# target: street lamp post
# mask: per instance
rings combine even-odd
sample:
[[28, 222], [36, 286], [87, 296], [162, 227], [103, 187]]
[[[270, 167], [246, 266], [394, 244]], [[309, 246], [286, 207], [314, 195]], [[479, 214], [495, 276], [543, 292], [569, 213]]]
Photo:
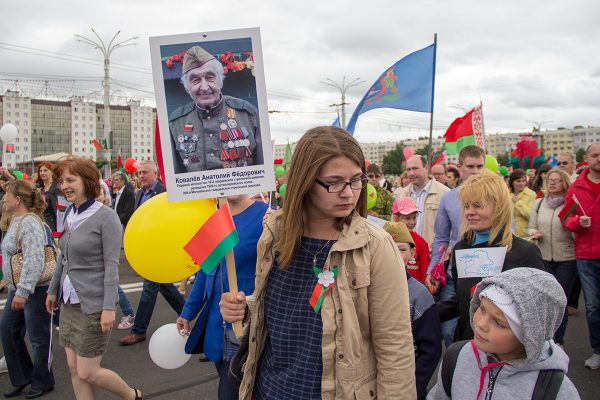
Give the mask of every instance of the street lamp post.
[[335, 104], [331, 106], [341, 106], [341, 128], [346, 130], [346, 114], [345, 109], [346, 103], [345, 99], [346, 91], [350, 88], [364, 82], [365, 81], [360, 81], [360, 78], [357, 78], [347, 84], [345, 82], [345, 77], [344, 75], [341, 85], [329, 78], [326, 78], [326, 81], [320, 83], [333, 87], [339, 90], [341, 94], [341, 104]]
[[107, 45], [102, 40], [93, 28], [90, 28], [97, 40], [90, 39], [78, 34], [74, 35], [76, 40], [100, 50], [104, 57], [104, 79], [103, 83], [104, 93], [104, 127], [105, 157], [108, 164], [105, 164], [104, 173], [105, 178], [109, 178], [111, 169], [110, 165], [111, 157], [111, 150], [110, 135], [111, 131], [110, 112], [110, 83], [109, 79], [110, 57], [113, 51], [118, 48], [137, 44], [130, 42], [139, 38], [137, 36], [118, 42], [114, 42], [121, 31], [119, 31], [115, 34]]

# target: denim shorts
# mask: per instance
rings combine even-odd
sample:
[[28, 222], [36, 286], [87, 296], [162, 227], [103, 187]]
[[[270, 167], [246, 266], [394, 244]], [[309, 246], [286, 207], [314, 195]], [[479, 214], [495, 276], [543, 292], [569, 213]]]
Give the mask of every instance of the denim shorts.
[[59, 343], [62, 347], [66, 347], [75, 351], [78, 356], [89, 358], [97, 357], [106, 353], [108, 343], [110, 336], [110, 331], [106, 333], [102, 332], [100, 321], [101, 313], [85, 314], [82, 313], [80, 304], [61, 303], [59, 330]]

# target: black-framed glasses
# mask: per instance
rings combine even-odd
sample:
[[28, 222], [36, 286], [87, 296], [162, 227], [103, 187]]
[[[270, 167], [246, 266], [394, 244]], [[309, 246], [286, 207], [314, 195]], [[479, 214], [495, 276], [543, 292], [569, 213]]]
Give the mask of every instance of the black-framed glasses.
[[363, 175], [358, 179], [347, 182], [339, 182], [331, 184], [327, 184], [316, 178], [315, 182], [324, 188], [330, 193], [338, 193], [344, 191], [348, 185], [353, 190], [360, 190], [366, 187], [368, 181], [367, 176]]

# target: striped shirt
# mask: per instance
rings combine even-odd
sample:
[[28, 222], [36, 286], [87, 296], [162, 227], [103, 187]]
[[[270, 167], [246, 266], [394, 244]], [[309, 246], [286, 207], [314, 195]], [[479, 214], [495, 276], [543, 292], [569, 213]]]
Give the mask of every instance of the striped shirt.
[[313, 290], [318, 280], [313, 270], [313, 257], [317, 253], [317, 264], [321, 269], [334, 242], [303, 237], [299, 248], [288, 268], [284, 270], [275, 263], [269, 275], [265, 295], [265, 319], [268, 335], [263, 353], [259, 363], [254, 391], [257, 400], [269, 400], [273, 399], [300, 400], [321, 399], [322, 359], [322, 325], [321, 314], [314, 311], [309, 302]]
[[414, 231], [423, 237], [423, 226], [424, 212], [425, 202], [431, 187], [433, 179], [430, 179], [428, 183], [418, 192], [416, 190], [413, 183], [410, 196], [415, 202], [417, 207], [421, 212], [417, 214], [417, 218], [416, 225]]

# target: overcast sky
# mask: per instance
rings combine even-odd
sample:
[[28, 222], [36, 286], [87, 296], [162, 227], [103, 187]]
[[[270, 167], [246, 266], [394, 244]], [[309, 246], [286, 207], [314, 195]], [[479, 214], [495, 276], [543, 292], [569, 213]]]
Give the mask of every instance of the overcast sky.
[[[110, 76], [122, 84], [113, 88], [118, 96], [143, 97], [145, 105], [154, 105], [148, 37], [153, 36], [254, 27], [261, 29], [269, 110], [281, 111], [270, 115], [271, 135], [279, 143], [295, 140], [311, 126], [332, 124], [337, 111], [328, 105], [341, 102], [339, 92], [321, 83], [327, 78], [338, 80], [359, 78], [365, 82], [347, 92], [348, 117], [367, 90], [383, 71], [402, 57], [433, 42], [434, 33], [438, 33], [437, 70], [435, 85], [434, 134], [442, 134], [453, 119], [463, 114], [462, 109], [482, 102], [486, 133], [530, 131], [534, 121], [543, 122], [542, 129], [580, 125], [600, 126], [600, 7], [595, 0], [497, 1], [307, 1], [200, 1], [110, 0], [96, 1], [25, 1], [1, 1], [0, 6], [0, 88], [2, 92], [15, 87], [9, 79], [19, 78], [32, 97], [41, 92], [41, 83], [26, 80], [49, 78], [48, 95], [85, 94], [101, 90], [102, 68], [99, 51], [74, 40], [73, 34], [91, 35], [91, 26], [105, 39], [121, 29], [120, 39], [138, 36], [137, 45], [116, 50], [111, 60], [115, 64]], [[398, 140], [427, 135], [430, 114], [384, 109], [364, 113], [358, 120], [355, 136], [361, 142]]]

